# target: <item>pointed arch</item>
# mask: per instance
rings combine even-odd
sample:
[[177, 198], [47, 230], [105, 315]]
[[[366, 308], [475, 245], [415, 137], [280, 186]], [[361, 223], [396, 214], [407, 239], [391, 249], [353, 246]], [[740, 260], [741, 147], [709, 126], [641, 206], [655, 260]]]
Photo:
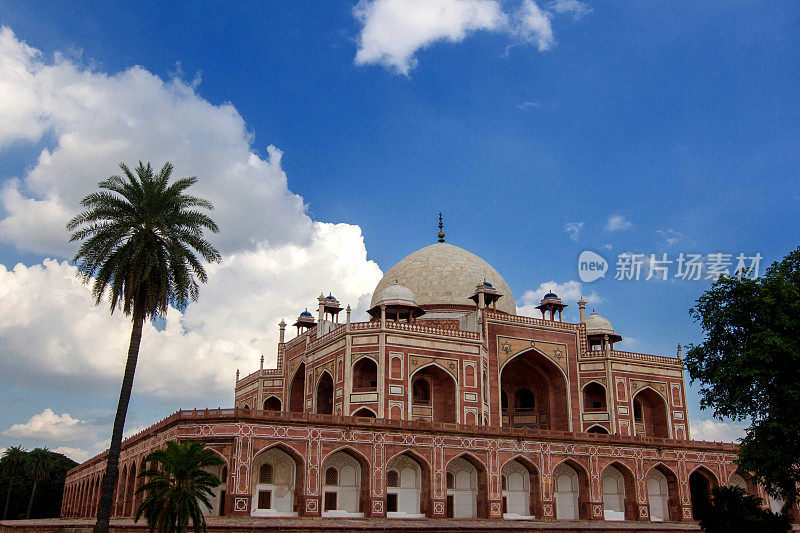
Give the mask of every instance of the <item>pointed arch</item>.
[[[571, 395], [569, 391], [569, 379], [563, 368], [546, 354], [535, 348], [531, 348], [514, 355], [502, 364], [499, 371], [499, 386], [496, 399], [501, 405], [502, 425], [514, 427], [528, 427], [538, 429], [551, 429], [567, 431], [572, 429], [571, 404]], [[518, 391], [524, 388], [534, 392], [533, 410], [524, 408], [518, 411], [514, 404]]]
[[707, 512], [711, 504], [710, 490], [719, 484], [717, 478], [707, 467], [701, 465], [692, 470], [688, 477], [690, 496], [692, 508], [692, 515], [695, 520], [701, 520]]
[[353, 392], [364, 392], [377, 390], [378, 384], [378, 366], [376, 361], [371, 357], [364, 355], [356, 360], [352, 366], [352, 380]]
[[305, 391], [306, 369], [305, 363], [301, 362], [296, 369], [289, 386], [288, 394], [289, 400], [289, 411], [294, 412], [301, 413], [305, 411]]
[[[618, 461], [613, 461], [604, 467], [601, 473], [601, 485], [604, 503], [604, 510], [609, 509], [623, 513], [624, 520], [638, 520], [638, 509], [636, 497], [636, 479], [630, 468], [626, 465]], [[621, 509], [615, 506], [613, 509], [606, 502], [606, 494], [604, 480], [604, 475], [611, 467], [622, 476], [623, 485], [623, 490], [615, 494], [622, 496]]]
[[368, 407], [364, 406], [353, 412], [351, 416], [357, 417], [372, 418], [377, 418], [377, 413], [372, 409]]
[[[399, 504], [398, 511], [404, 509], [402, 500], [409, 496], [415, 498], [418, 513], [428, 517], [432, 517], [431, 493], [432, 489], [431, 476], [432, 469], [429, 460], [423, 456], [409, 449], [404, 449], [390, 456], [386, 463], [387, 470], [392, 469], [405, 458], [414, 463], [420, 471], [420, 478], [414, 487], [405, 487], [406, 479], [405, 472], [398, 469], [400, 480], [400, 487], [387, 487], [387, 502], [390, 495], [394, 495]], [[388, 509], [387, 517], [406, 517], [410, 511], [393, 512]]]
[[[448, 487], [448, 517], [460, 517], [453, 511], [458, 508], [466, 509], [469, 516], [462, 517], [488, 518], [489, 514], [488, 503], [488, 473], [485, 463], [469, 452], [464, 452], [450, 459], [445, 466], [446, 475], [453, 475], [455, 484]], [[471, 485], [471, 473], [463, 470], [457, 473], [451, 471], [455, 465], [462, 461], [468, 463], [475, 471], [475, 491], [473, 495]], [[466, 481], [469, 487], [465, 488], [461, 484]], [[474, 504], [474, 515], [469, 511]]]
[[648, 469], [645, 476], [648, 494], [648, 504], [650, 512], [651, 521], [668, 520], [677, 521], [682, 519], [677, 475], [672, 469], [660, 461]]
[[606, 434], [606, 435], [610, 434], [609, 429], [602, 425], [603, 424], [596, 423], [589, 427], [586, 431], [588, 433], [602, 434]]
[[115, 516], [123, 516], [125, 512], [125, 507], [127, 492], [128, 473], [127, 469], [127, 465], [123, 465], [121, 473], [118, 480], [115, 497], [116, 503], [114, 513]]
[[528, 512], [531, 517], [542, 517], [541, 500], [541, 479], [539, 467], [529, 458], [523, 455], [518, 454], [504, 462], [501, 467], [501, 475], [505, 468], [515, 462], [521, 465], [528, 472], [529, 494], [529, 499]]
[[334, 400], [334, 377], [327, 369], [322, 371], [317, 379], [315, 390], [315, 396], [314, 400], [315, 410], [316, 414], [333, 414]]
[[[451, 372], [436, 362], [430, 362], [418, 368], [409, 376], [408, 399], [411, 409], [411, 420], [423, 419], [434, 422], [455, 423], [459, 422], [459, 386], [457, 380]], [[421, 398], [414, 392], [421, 391], [423, 383], [430, 396], [426, 399]]]
[[265, 411], [269, 411], [278, 412], [282, 411], [282, 401], [278, 397], [274, 395], [270, 395], [263, 401], [262, 408]]
[[[558, 493], [563, 493], [565, 498], [571, 497], [575, 498], [576, 515], [573, 519], [590, 519], [589, 490], [590, 490], [588, 470], [582, 464], [571, 458], [566, 458], [554, 466], [551, 477], [551, 482], [553, 486], [552, 492], [555, 496], [557, 509], [560, 507], [566, 509], [569, 505], [559, 505], [558, 498]], [[559, 472], [564, 467], [571, 469], [574, 473], [576, 478], [571, 481], [573, 494], [570, 497], [569, 492], [565, 486], [566, 482], [562, 477], [569, 477], [568, 472]], [[578, 492], [576, 498], [574, 492]]]
[[583, 385], [582, 389], [583, 407], [584, 412], [603, 412], [608, 410], [608, 399], [606, 386], [596, 380], [592, 380]]
[[[258, 478], [258, 469], [260, 469], [262, 456], [272, 450], [277, 450], [287, 455], [294, 464], [294, 477], [291, 485], [293, 493], [292, 502], [292, 512], [296, 512], [301, 509], [304, 509], [305, 465], [302, 454], [290, 446], [283, 443], [274, 443], [266, 446], [254, 453], [251, 462], [251, 470], [250, 477], [253, 484]], [[257, 514], [256, 505], [252, 506], [251, 514]], [[259, 495], [254, 493], [254, 501], [256, 501]], [[284, 488], [279, 492], [284, 492], [289, 489]]]
[[669, 411], [669, 403], [665, 397], [658, 391], [652, 387], [646, 386], [634, 393], [632, 398], [634, 421], [634, 434], [660, 438], [671, 438], [671, 431]]
[[[320, 463], [322, 466], [321, 472], [325, 472], [330, 459], [340, 453], [344, 454], [355, 460], [359, 467], [358, 477], [357, 478], [359, 486], [358, 505], [356, 512], [366, 515], [370, 512], [370, 490], [371, 470], [369, 460], [360, 452], [349, 446], [340, 446], [330, 451], [321, 459]], [[343, 479], [341, 476], [338, 481], [341, 483]]]

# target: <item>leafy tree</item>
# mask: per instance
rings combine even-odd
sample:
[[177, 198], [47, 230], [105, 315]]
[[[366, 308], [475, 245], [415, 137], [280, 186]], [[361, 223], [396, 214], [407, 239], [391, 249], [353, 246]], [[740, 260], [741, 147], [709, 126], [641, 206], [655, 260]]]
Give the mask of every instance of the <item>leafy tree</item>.
[[797, 485], [800, 479], [800, 338], [800, 247], [780, 261], [773, 263], [759, 280], [745, 277], [721, 277], [697, 301], [689, 313], [703, 327], [704, 339], [701, 344], [689, 348], [685, 362], [691, 378], [700, 382], [701, 407], [712, 408], [717, 418], [727, 417], [738, 420], [751, 419], [751, 425], [741, 443], [738, 463], [773, 495], [783, 497], [790, 506], [797, 500]]
[[30, 518], [37, 486], [47, 476], [49, 472], [54, 466], [52, 458], [49, 451], [45, 448], [36, 448], [27, 454], [25, 462], [25, 472], [32, 481], [33, 485], [31, 491], [27, 510], [25, 518]]
[[27, 453], [21, 446], [10, 446], [4, 453], [2, 458], [0, 458], [0, 475], [8, 479], [8, 485], [3, 514], [3, 520], [7, 519], [14, 478], [23, 475], [25, 468]]
[[762, 533], [785, 533], [791, 529], [790, 518], [786, 515], [780, 515], [763, 508], [763, 503], [762, 499], [748, 494], [743, 488], [735, 486], [719, 486], [712, 489], [711, 494], [711, 505], [705, 512], [700, 522], [701, 529], [709, 533], [751, 533], [755, 531]]
[[167, 162], [157, 174], [151, 167], [140, 162], [132, 173], [125, 164], [119, 164], [124, 176], [112, 176], [99, 183], [99, 191], [86, 196], [80, 204], [86, 209], [67, 223], [67, 230], [73, 232], [69, 241], [83, 241], [74, 259], [85, 283], [92, 283], [92, 292], [97, 305], [108, 292], [111, 314], [120, 307], [125, 315], [132, 317], [132, 330], [124, 375], [115, 418], [95, 529], [101, 533], [107, 533], [111, 512], [113, 493], [118, 477], [118, 466], [123, 430], [132, 388], [144, 320], [166, 315], [168, 307], [183, 308], [199, 294], [197, 280], [204, 283], [208, 279], [203, 264], [196, 254], [209, 262], [220, 262], [220, 253], [204, 238], [203, 231], [218, 232], [217, 224], [201, 210], [213, 210], [211, 202], [187, 194], [186, 190], [198, 181], [195, 177], [181, 178], [169, 184], [173, 166]]
[[206, 524], [200, 505], [204, 505], [210, 510], [212, 506], [208, 498], [213, 495], [213, 489], [221, 483], [218, 477], [204, 470], [204, 468], [225, 464], [214, 452], [206, 448], [204, 444], [196, 441], [186, 441], [180, 444], [174, 441], [168, 441], [165, 448], [152, 452], [144, 460], [149, 467], [137, 476], [148, 480], [137, 492], [147, 494], [136, 511], [135, 522], [144, 516], [152, 533], [158, 529], [158, 533], [187, 532], [190, 520], [195, 533], [205, 532]]

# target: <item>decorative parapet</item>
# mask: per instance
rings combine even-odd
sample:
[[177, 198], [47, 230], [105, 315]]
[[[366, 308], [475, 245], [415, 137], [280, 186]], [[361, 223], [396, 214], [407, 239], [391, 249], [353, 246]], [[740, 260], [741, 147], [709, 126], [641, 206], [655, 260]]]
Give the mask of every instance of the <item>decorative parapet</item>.
[[553, 321], [540, 319], [518, 315], [513, 315], [487, 310], [485, 313], [486, 318], [497, 321], [523, 324], [562, 329], [574, 332], [580, 329], [581, 324], [577, 324], [566, 322]]
[[661, 356], [613, 350], [607, 351], [598, 350], [586, 352], [583, 357], [585, 359], [611, 357], [609, 358], [632, 361], [643, 361], [665, 365], [682, 366], [682, 359], [675, 357]]
[[481, 339], [478, 333], [466, 331], [450, 329], [442, 329], [434, 327], [417, 325], [412, 323], [394, 322], [386, 322], [386, 328], [426, 334], [455, 337], [460, 338], [477, 340]]

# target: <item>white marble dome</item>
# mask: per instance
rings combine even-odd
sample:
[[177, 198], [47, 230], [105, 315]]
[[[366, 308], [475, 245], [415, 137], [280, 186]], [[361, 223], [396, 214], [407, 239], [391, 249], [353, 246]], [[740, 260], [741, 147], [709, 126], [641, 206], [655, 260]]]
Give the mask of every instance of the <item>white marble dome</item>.
[[413, 292], [409, 289], [401, 284], [396, 283], [388, 286], [379, 293], [377, 301], [373, 297], [373, 302], [375, 302], [372, 307], [376, 305], [395, 305], [418, 306], [418, 303]]
[[607, 334], [612, 335], [615, 333], [611, 323], [609, 320], [599, 315], [594, 311], [585, 319], [587, 334]]
[[488, 263], [474, 254], [459, 247], [446, 243], [435, 243], [410, 254], [395, 265], [386, 273], [375, 289], [370, 307], [374, 307], [382, 297], [383, 291], [395, 284], [399, 284], [410, 290], [416, 298], [417, 303], [422, 307], [439, 304], [457, 305], [474, 308], [474, 303], [469, 299], [475, 292], [475, 287], [486, 280], [503, 296], [497, 301], [497, 309], [512, 314], [516, 314], [516, 305], [510, 288], [500, 274]]

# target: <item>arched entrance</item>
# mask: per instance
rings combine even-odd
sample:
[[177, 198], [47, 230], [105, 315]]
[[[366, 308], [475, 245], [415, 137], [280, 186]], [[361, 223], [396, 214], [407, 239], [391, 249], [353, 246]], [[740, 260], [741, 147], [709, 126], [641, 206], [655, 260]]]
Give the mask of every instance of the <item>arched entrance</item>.
[[647, 485], [649, 509], [650, 521], [657, 521], [680, 520], [678, 508], [678, 485], [677, 478], [674, 473], [663, 465], [656, 465], [647, 473]]
[[289, 411], [301, 413], [305, 411], [305, 385], [306, 371], [305, 364], [301, 363], [296, 370], [289, 389]]
[[407, 451], [391, 459], [387, 464], [386, 474], [387, 494], [387, 518], [408, 518], [423, 517], [429, 514], [428, 506], [431, 500], [430, 493], [430, 470], [425, 462]]
[[692, 507], [692, 512], [694, 520], [701, 520], [711, 505], [711, 496], [710, 494], [711, 488], [717, 485], [716, 480], [712, 473], [701, 466], [689, 475], [689, 485]]
[[321, 472], [323, 484], [322, 495], [322, 515], [330, 517], [363, 517], [369, 505], [369, 468], [364, 458], [350, 450], [345, 449], [332, 453], [325, 458]]
[[426, 420], [434, 422], [455, 423], [458, 401], [456, 394], [456, 384], [453, 376], [437, 365], [433, 364], [422, 368], [413, 374], [411, 378], [411, 390], [412, 420]]
[[204, 515], [209, 516], [223, 516], [225, 512], [226, 483], [227, 479], [227, 466], [225, 464], [216, 466], [205, 467], [204, 470], [216, 476], [220, 481], [219, 485], [213, 489], [213, 495], [208, 499], [212, 505], [210, 509], [201, 504], [201, 509]]
[[560, 464], [554, 469], [552, 478], [557, 519], [573, 520], [581, 518], [588, 518], [587, 494], [588, 486], [588, 477], [585, 471], [579, 464], [568, 460]]
[[321, 414], [333, 414], [334, 392], [334, 386], [331, 374], [327, 372], [323, 372], [318, 382], [316, 392], [316, 413]]
[[268, 411], [273, 411], [280, 412], [282, 409], [281, 401], [275, 396], [271, 396], [265, 400], [264, 399], [263, 406], [263, 410]]
[[481, 462], [469, 455], [465, 454], [452, 460], [447, 466], [446, 473], [446, 516], [450, 518], [484, 518], [488, 516], [486, 508], [487, 499], [486, 494], [488, 488], [486, 471]]
[[602, 412], [607, 411], [606, 390], [600, 383], [593, 381], [586, 385], [583, 390], [583, 404], [585, 412]]
[[376, 416], [375, 412], [370, 409], [366, 407], [362, 407], [352, 414], [352, 416], [367, 418], [376, 418]]
[[540, 515], [539, 504], [539, 481], [538, 472], [533, 464], [529, 460], [514, 459], [507, 462], [503, 467], [501, 473], [502, 507], [503, 516], [508, 519], [531, 518]]
[[534, 349], [511, 358], [503, 367], [501, 373], [501, 402], [503, 426], [565, 430], [569, 429], [569, 418], [566, 380], [560, 368], [542, 354]]
[[298, 503], [296, 495], [296, 487], [303, 487], [303, 464], [298, 454], [284, 446], [278, 445], [260, 453], [253, 459], [251, 475], [252, 485], [252, 491], [251, 516], [297, 516]]
[[606, 467], [601, 477], [601, 485], [603, 494], [604, 514], [604, 519], [608, 521], [637, 520], [637, 515], [635, 489], [635, 479], [630, 471], [622, 465], [616, 462]]
[[377, 364], [371, 357], [361, 357], [353, 366], [353, 392], [365, 392], [377, 390]]
[[663, 397], [650, 387], [646, 387], [637, 393], [633, 398], [635, 435], [662, 438], [669, 438], [669, 424], [667, 414], [667, 405]]

